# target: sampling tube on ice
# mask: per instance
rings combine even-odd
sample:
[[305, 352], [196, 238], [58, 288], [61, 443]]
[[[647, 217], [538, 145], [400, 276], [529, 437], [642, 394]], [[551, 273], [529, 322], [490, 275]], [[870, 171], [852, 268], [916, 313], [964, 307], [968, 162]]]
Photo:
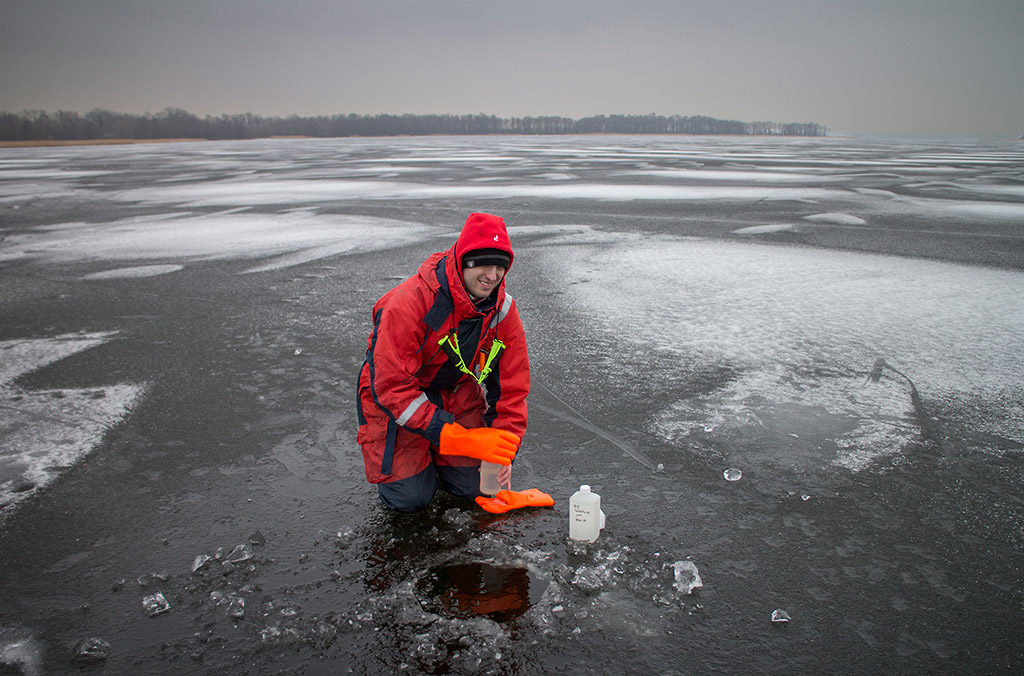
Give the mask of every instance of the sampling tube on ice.
[[498, 464], [485, 461], [481, 461], [480, 466], [480, 484], [479, 489], [482, 494], [493, 496], [497, 494], [501, 488], [498, 482], [498, 473], [502, 466]]

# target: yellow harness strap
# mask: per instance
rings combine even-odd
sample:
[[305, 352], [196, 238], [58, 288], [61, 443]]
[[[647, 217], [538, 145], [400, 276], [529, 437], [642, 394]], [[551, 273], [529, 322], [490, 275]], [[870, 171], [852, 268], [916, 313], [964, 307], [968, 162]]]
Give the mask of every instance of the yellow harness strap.
[[496, 361], [506, 347], [500, 340], [494, 339], [488, 353], [480, 352], [476, 372], [472, 371], [467, 367], [459, 349], [457, 334], [453, 333], [441, 338], [438, 342], [452, 363], [463, 373], [468, 375], [481, 385], [490, 374]]

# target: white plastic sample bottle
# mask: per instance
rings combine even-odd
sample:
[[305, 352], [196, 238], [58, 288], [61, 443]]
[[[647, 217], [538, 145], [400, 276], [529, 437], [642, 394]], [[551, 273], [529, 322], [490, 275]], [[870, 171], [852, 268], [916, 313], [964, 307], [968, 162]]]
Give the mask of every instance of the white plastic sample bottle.
[[569, 538], [590, 543], [596, 541], [601, 530], [604, 526], [604, 515], [601, 509], [599, 495], [592, 492], [589, 485], [581, 485], [578, 491], [571, 496], [569, 504]]
[[498, 473], [503, 465], [482, 461], [480, 462], [480, 482], [479, 489], [482, 494], [493, 496], [499, 492], [500, 488], [498, 481]]

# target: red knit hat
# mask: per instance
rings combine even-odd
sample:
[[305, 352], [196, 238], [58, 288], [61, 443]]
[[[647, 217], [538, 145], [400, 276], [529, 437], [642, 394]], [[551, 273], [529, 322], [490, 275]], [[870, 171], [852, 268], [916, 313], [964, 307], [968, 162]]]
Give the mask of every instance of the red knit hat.
[[505, 223], [499, 216], [483, 213], [473, 213], [467, 219], [455, 246], [455, 256], [460, 270], [472, 261], [475, 265], [485, 265], [490, 264], [503, 265], [507, 270], [511, 265], [514, 256]]

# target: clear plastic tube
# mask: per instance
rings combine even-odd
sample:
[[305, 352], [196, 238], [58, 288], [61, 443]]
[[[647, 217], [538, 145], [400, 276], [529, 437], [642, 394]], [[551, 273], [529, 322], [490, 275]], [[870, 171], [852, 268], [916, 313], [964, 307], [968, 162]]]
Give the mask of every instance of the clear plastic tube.
[[500, 489], [498, 482], [498, 473], [503, 465], [483, 461], [480, 462], [480, 492], [486, 495], [495, 496]]

